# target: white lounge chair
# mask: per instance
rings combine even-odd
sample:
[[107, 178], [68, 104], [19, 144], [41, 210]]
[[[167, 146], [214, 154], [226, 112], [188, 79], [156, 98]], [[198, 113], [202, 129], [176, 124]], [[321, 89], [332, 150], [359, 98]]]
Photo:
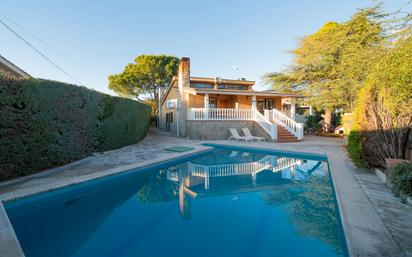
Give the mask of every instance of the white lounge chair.
[[231, 128], [229, 129], [231, 134], [231, 135], [228, 139], [228, 140], [235, 139], [235, 141], [241, 140], [245, 140], [245, 142], [252, 141], [254, 140], [250, 138], [248, 138], [245, 136], [241, 136], [239, 135], [237, 130], [235, 128]]
[[238, 151], [232, 151], [230, 155], [230, 157], [237, 157], [238, 153]]
[[253, 136], [248, 128], [242, 128], [243, 134], [244, 132], [245, 137], [251, 139], [252, 141], [256, 139], [258, 141], [265, 141], [265, 139], [266, 138], [262, 137]]

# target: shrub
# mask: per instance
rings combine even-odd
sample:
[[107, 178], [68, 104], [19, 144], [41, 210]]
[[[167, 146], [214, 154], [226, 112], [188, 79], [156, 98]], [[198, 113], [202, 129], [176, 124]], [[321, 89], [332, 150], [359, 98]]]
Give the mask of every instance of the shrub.
[[87, 156], [94, 152], [104, 151], [135, 143], [144, 137], [149, 126], [151, 108], [146, 105], [127, 99], [109, 96], [86, 88], [58, 82], [38, 79], [20, 80], [9, 80], [0, 77], [0, 180], [8, 179], [32, 173], [47, 168], [67, 163]]
[[305, 123], [305, 128], [307, 131], [311, 131], [313, 132], [318, 130], [322, 128], [322, 124], [320, 123], [322, 119], [322, 118], [320, 114], [315, 114], [317, 115], [311, 115], [306, 117], [307, 119]]
[[351, 131], [348, 137], [348, 142], [347, 149], [349, 156], [357, 167], [361, 167], [364, 168], [368, 167], [368, 164], [364, 161], [362, 147], [362, 133], [356, 130], [352, 130], [354, 131]]
[[402, 163], [397, 165], [392, 168], [388, 169], [389, 176], [388, 177], [389, 181], [392, 185], [392, 192], [393, 192], [395, 196], [400, 196], [402, 201], [405, 201], [405, 197], [408, 196], [412, 196], [412, 163], [408, 162], [410, 163]]
[[339, 134], [337, 134], [329, 132], [320, 132], [316, 134], [316, 135], [324, 137], [340, 138], [343, 138], [343, 135]]

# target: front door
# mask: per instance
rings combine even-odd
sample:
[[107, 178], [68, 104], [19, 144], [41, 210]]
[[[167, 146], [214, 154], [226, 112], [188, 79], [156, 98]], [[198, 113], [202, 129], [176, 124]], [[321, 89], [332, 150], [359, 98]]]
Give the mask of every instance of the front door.
[[263, 99], [258, 99], [257, 102], [257, 110], [261, 113], [263, 114], [264, 113], [265, 105], [265, 100]]
[[209, 108], [217, 108], [217, 98], [215, 97], [210, 97], [209, 100]]
[[168, 112], [170, 113], [166, 113], [166, 130], [170, 131], [171, 127], [172, 126], [170, 126], [172, 122], [173, 124], [173, 112]]
[[265, 109], [270, 110], [272, 110], [274, 105], [273, 103], [273, 99], [265, 99]]
[[257, 107], [258, 111], [262, 113], [263, 115], [265, 109], [270, 110], [272, 110], [274, 106], [274, 104], [273, 99], [267, 98], [263, 99], [258, 99], [257, 103]]

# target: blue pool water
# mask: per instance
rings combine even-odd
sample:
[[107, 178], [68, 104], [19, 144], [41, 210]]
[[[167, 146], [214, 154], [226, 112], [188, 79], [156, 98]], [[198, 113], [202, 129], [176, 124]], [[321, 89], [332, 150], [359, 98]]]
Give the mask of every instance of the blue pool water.
[[101, 256], [106, 257], [165, 256], [192, 257], [233, 256], [252, 257], [265, 256], [347, 256], [327, 163], [325, 158], [258, 151], [220, 148], [194, 157], [109, 177], [7, 203], [5, 207], [26, 257], [64, 257], [69, 256], [84, 257]]

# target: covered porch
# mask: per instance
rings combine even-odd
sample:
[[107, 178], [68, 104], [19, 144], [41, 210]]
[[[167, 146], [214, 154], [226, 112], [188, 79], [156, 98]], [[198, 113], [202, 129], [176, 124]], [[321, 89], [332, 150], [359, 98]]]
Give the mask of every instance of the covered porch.
[[[269, 136], [271, 140], [277, 140], [282, 137], [287, 137], [288, 133], [299, 140], [303, 139], [303, 123], [299, 123], [295, 121], [295, 101], [296, 95], [291, 95], [268, 92], [246, 91], [248, 92], [228, 92], [220, 90], [219, 92], [203, 92], [195, 91], [195, 93], [189, 95], [187, 118], [188, 121], [251, 121], [256, 122], [263, 131]], [[289, 115], [285, 112], [285, 100], [289, 101], [290, 110]]]
[[216, 109], [239, 109], [253, 109], [258, 111], [263, 115], [266, 110], [276, 110], [283, 113], [293, 119], [295, 118], [296, 110], [296, 103], [295, 99], [300, 96], [292, 94], [283, 94], [268, 92], [258, 92], [254, 91], [238, 92], [228, 92], [220, 90], [217, 92], [204, 92], [197, 90], [188, 95], [188, 109], [193, 108]]

